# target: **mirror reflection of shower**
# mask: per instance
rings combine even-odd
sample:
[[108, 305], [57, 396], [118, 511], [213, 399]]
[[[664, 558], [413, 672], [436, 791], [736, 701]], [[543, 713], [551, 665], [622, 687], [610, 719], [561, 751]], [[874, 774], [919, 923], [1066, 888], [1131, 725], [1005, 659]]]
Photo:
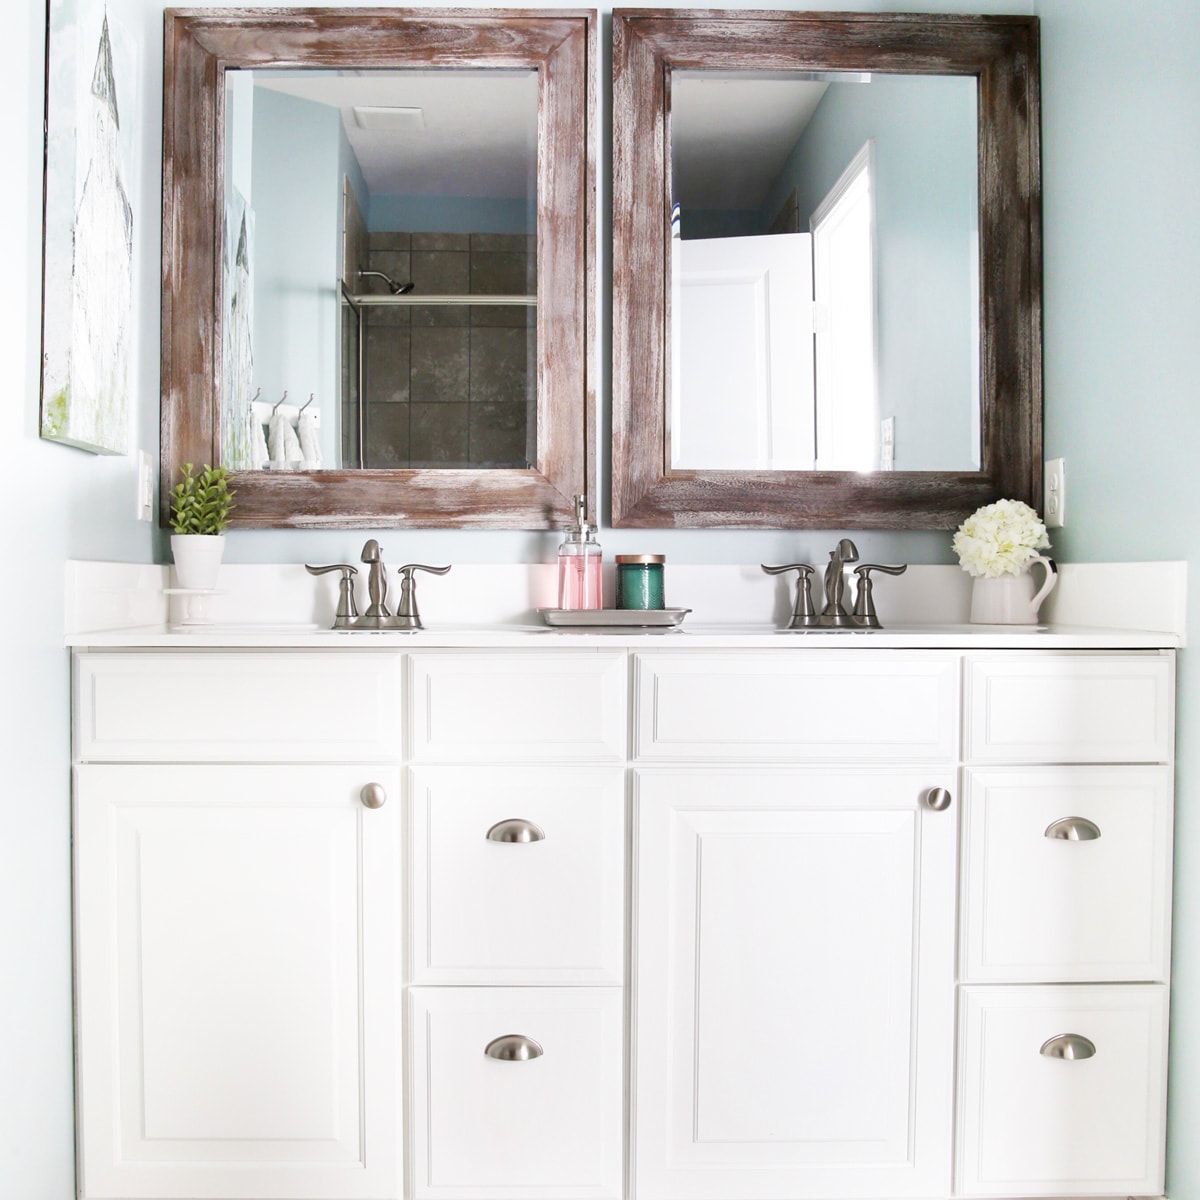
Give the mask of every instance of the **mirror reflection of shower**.
[[398, 283], [387, 274], [377, 270], [359, 270], [357, 274], [359, 279], [371, 277], [382, 279], [392, 295], [405, 295], [411, 293], [414, 287], [414, 282]]
[[[274, 68], [227, 71], [225, 119], [226, 223], [223, 264], [225, 309], [220, 428], [233, 444], [221, 448], [221, 463], [235, 469], [254, 469], [255, 434], [267, 434], [251, 396], [316, 396], [321, 469], [526, 469], [537, 460], [537, 248], [538, 70], [411, 68], [381, 70]], [[264, 462], [270, 468], [316, 470], [306, 458], [298, 465]]]

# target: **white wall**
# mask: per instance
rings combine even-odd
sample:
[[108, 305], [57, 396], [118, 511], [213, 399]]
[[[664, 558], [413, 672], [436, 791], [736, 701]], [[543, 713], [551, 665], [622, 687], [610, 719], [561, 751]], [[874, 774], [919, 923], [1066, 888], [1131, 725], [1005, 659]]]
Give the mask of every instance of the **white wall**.
[[[1046, 287], [1047, 452], [1068, 457], [1071, 525], [1056, 538], [1056, 549], [1069, 560], [1186, 557], [1200, 570], [1199, 477], [1190, 458], [1200, 441], [1194, 350], [1200, 319], [1200, 141], [1195, 134], [1200, 102], [1200, 7], [1192, 0], [1036, 0], [1043, 17]], [[0, 195], [0, 235], [7, 275], [0, 303], [0, 420], [9, 579], [1, 590], [0, 883], [0, 1196], [5, 1200], [68, 1200], [73, 1195], [70, 1006], [68, 711], [67, 656], [61, 648], [63, 563], [68, 557], [148, 560], [162, 553], [161, 538], [133, 521], [134, 483], [132, 459], [101, 459], [37, 440], [37, 407], [43, 34], [39, 0], [6, 5], [6, 36], [0, 49], [0, 143], [8, 177]], [[1181, 662], [1174, 1030], [1169, 1187], [1177, 1200], [1200, 1193], [1200, 880], [1200, 772], [1189, 747], [1200, 744], [1200, 679], [1188, 651]], [[141, 346], [134, 443], [157, 446], [158, 230], [161, 1], [108, 0], [110, 20], [129, 22], [146, 56], [139, 103], [144, 158], [136, 213]], [[659, 548], [675, 561], [792, 561], [786, 554], [821, 560], [838, 532], [601, 532], [606, 552]], [[488, 561], [546, 559], [558, 540], [554, 534], [381, 532], [390, 557]], [[242, 561], [345, 560], [367, 533], [246, 533], [233, 534], [232, 558]], [[952, 562], [946, 534], [853, 534], [872, 559]], [[960, 1], [922, 6], [943, 11], [1031, 11], [1033, 4]], [[607, 336], [601, 338], [600, 393], [607, 414]], [[905, 0], [846, 7], [910, 10]], [[608, 93], [607, 23], [601, 87]]]

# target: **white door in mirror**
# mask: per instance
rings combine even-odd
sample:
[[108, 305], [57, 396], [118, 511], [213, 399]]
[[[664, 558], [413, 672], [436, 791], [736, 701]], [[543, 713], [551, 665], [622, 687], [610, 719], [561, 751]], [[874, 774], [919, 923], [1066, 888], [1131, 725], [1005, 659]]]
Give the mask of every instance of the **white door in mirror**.
[[672, 467], [691, 469], [762, 469], [811, 470], [814, 464], [814, 388], [812, 322], [812, 237], [806, 234], [672, 241], [673, 281], [677, 336], [672, 338]]

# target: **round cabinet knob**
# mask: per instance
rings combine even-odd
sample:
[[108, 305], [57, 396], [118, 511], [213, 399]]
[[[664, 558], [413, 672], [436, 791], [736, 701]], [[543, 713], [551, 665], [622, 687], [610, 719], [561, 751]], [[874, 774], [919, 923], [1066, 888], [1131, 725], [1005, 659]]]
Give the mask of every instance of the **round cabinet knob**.
[[381, 784], [372, 782], [363, 786], [360, 792], [360, 798], [363, 805], [370, 809], [379, 809], [386, 803], [387, 796], [385, 788]]
[[937, 812], [944, 811], [950, 807], [952, 800], [951, 794], [947, 789], [940, 787], [935, 787], [927, 790], [924, 795], [923, 800], [926, 807]]
[[541, 1056], [544, 1052], [542, 1046], [533, 1039], [517, 1034], [510, 1034], [499, 1037], [488, 1043], [484, 1052], [486, 1056], [503, 1061], [528, 1061]]

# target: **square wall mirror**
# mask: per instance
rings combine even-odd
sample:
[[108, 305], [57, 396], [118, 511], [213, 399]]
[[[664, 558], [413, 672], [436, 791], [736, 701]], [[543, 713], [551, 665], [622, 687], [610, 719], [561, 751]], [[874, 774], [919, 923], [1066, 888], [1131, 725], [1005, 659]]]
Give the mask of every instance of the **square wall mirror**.
[[895, 528], [951, 528], [982, 503], [1004, 496], [1040, 505], [1041, 415], [1040, 187], [1037, 23], [1034, 18], [619, 9], [614, 14], [613, 520], [617, 526]]
[[162, 415], [162, 516], [182, 463], [219, 463], [235, 473], [234, 527], [419, 527], [535, 529], [559, 527], [571, 516], [573, 495], [594, 492], [594, 245], [595, 13], [587, 10], [173, 9], [165, 14]]

